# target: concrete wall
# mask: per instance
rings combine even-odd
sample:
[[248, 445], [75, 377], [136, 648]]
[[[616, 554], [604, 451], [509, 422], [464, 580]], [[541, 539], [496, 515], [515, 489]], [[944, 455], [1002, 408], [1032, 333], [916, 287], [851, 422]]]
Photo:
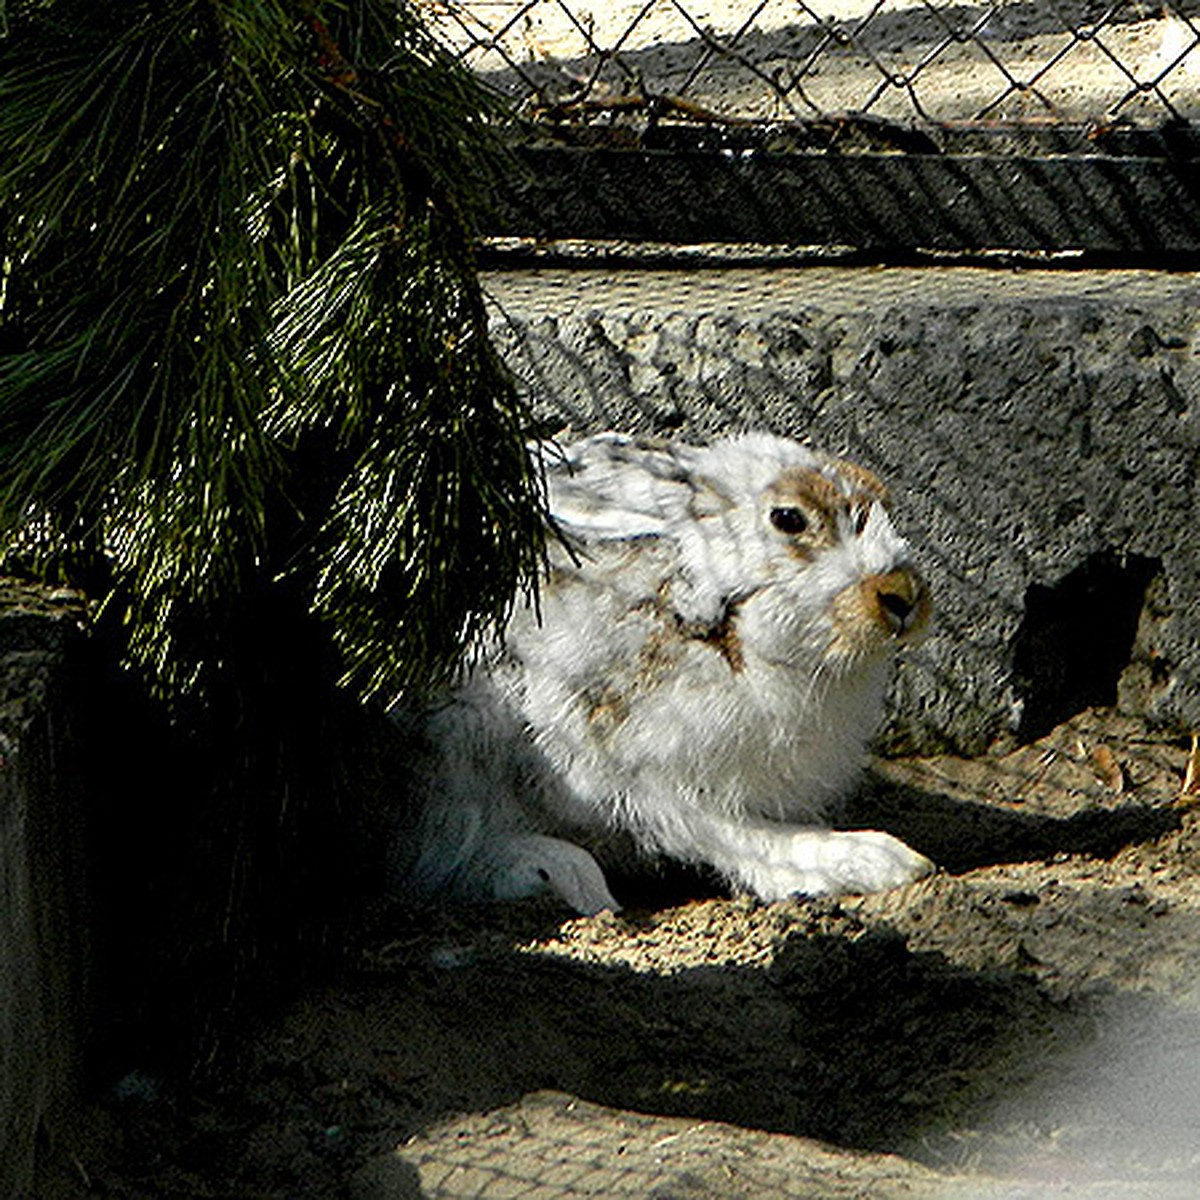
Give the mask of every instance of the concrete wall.
[[1060, 689], [1064, 706], [1102, 698], [1075, 678], [1107, 655], [1122, 659], [1121, 699], [1128, 705], [1180, 725], [1200, 726], [1200, 506], [1195, 485], [1200, 418], [1197, 276], [1138, 272], [1022, 272], [976, 269], [853, 269], [814, 267], [674, 271], [550, 269], [488, 274], [485, 280], [495, 311], [495, 336], [549, 431], [631, 428], [697, 439], [729, 428], [764, 427], [803, 438], [874, 468], [891, 486], [897, 521], [913, 543], [937, 594], [935, 633], [903, 662], [895, 688], [892, 745], [932, 748], [949, 743], [973, 752], [1028, 726], [1030, 695]]
[[0, 1196], [18, 1198], [29, 1194], [36, 1146], [64, 1115], [77, 1082], [78, 1040], [84, 1015], [84, 960], [82, 832], [75, 757], [72, 753], [70, 659], [77, 628], [72, 604], [0, 579]]

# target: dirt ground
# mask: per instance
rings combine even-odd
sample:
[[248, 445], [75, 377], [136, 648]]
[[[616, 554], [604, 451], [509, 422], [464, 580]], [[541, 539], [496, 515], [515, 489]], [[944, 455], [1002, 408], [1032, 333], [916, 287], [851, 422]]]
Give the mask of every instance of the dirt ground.
[[939, 874], [901, 891], [871, 897], [765, 905], [720, 896], [701, 878], [675, 876], [623, 883], [624, 912], [582, 919], [543, 903], [387, 917], [368, 933], [351, 967], [248, 1035], [222, 1077], [186, 1094], [135, 1072], [122, 1081], [60, 1150], [40, 1196], [302, 1198], [659, 1196], [664, 1197], [1192, 1197], [1200, 1187], [1200, 815], [1177, 803], [1188, 743], [1109, 712], [1086, 712], [1037, 743], [1000, 757], [877, 762], [846, 822], [887, 827], [938, 861]]

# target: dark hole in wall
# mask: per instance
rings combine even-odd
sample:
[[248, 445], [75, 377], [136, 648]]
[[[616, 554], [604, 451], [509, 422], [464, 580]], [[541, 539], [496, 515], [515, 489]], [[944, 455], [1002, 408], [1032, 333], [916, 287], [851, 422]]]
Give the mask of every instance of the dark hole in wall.
[[1041, 737], [1063, 721], [1089, 707], [1116, 704], [1120, 675], [1131, 659], [1138, 623], [1150, 582], [1162, 571], [1160, 560], [1136, 555], [1121, 556], [1107, 550], [1092, 555], [1085, 563], [1051, 586], [1031, 584], [1025, 596], [1025, 616], [1014, 641], [1014, 687], [1023, 707], [1017, 734], [1020, 741], [1031, 741]]

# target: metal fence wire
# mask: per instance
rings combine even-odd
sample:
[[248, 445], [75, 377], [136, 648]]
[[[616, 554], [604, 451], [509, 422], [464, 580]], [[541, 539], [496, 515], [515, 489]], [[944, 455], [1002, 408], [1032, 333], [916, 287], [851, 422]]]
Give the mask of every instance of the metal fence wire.
[[857, 115], [890, 120], [1152, 124], [1200, 119], [1200, 3], [1151, 4], [1133, 0], [1021, 0], [981, 4], [939, 3], [934, 0], [574, 0], [416, 0], [428, 23], [465, 63], [514, 100], [525, 116], [590, 123], [619, 121], [627, 114], [649, 111], [668, 119], [752, 123]]

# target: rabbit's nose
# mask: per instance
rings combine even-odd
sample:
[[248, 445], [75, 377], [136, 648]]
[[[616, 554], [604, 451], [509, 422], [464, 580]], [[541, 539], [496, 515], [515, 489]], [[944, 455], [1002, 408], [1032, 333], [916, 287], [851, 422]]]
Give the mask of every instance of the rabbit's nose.
[[885, 574], [873, 576], [863, 582], [869, 606], [876, 615], [878, 621], [897, 637], [911, 636], [923, 627], [929, 616], [930, 606], [927, 589], [921, 577], [910, 568], [901, 568]]

